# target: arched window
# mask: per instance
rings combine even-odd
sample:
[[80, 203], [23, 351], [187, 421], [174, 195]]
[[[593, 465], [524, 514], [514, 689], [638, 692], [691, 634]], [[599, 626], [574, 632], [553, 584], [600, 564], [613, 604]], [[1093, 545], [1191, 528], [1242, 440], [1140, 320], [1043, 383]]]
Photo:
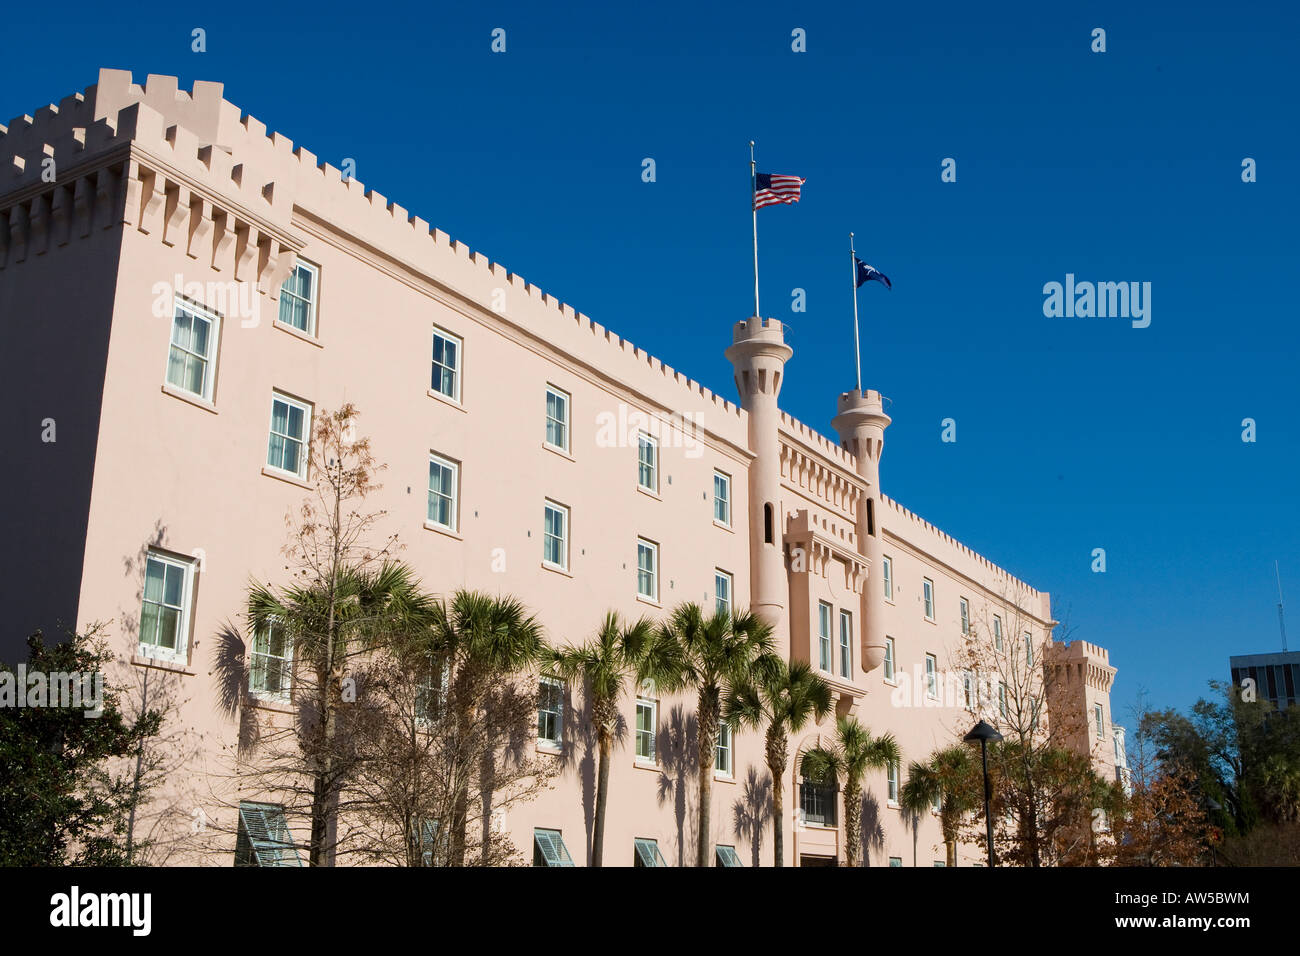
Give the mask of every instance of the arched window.
[[804, 754], [800, 762], [800, 807], [802, 822], [807, 825], [834, 827], [837, 823], [837, 777], [825, 752], [811, 751]]
[[774, 536], [773, 507], [769, 502], [764, 505], [764, 544], [770, 544], [774, 543]]

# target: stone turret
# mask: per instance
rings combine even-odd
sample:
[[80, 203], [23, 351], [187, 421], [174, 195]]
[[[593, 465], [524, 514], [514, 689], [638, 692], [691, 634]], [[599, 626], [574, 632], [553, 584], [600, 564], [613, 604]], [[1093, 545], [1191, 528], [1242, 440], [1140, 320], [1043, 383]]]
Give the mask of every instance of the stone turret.
[[774, 319], [749, 319], [735, 324], [732, 344], [724, 353], [735, 369], [735, 380], [742, 406], [748, 413], [749, 445], [755, 457], [749, 468], [749, 507], [751, 554], [751, 607], [774, 626], [778, 643], [787, 651], [789, 638], [786, 616], [788, 585], [783, 554], [780, 491], [780, 443], [778, 432], [781, 417], [778, 400], [786, 363], [794, 352], [785, 342], [782, 323]]
[[862, 598], [861, 658], [864, 671], [871, 671], [882, 664], [885, 653], [883, 611], [885, 596], [880, 578], [882, 549], [879, 519], [881, 512], [879, 470], [884, 441], [884, 430], [892, 421], [884, 411], [882, 397], [879, 392], [854, 390], [838, 396], [838, 413], [832, 422], [844, 448], [856, 457], [858, 473], [867, 484], [857, 512], [857, 535], [861, 551], [867, 559], [869, 576]]

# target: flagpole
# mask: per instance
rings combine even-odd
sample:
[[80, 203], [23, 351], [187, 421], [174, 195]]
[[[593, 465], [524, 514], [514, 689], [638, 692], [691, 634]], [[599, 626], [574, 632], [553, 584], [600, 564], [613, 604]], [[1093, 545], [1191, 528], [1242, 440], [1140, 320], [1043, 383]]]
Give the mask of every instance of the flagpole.
[[854, 248], [854, 233], [850, 232], [851, 279], [853, 292], [854, 318], [855, 361], [857, 380], [857, 388], [860, 395], [862, 391], [859, 334], [859, 324], [858, 313], [856, 256]]
[[753, 249], [755, 317], [761, 321], [761, 314], [759, 302], [758, 255], [756, 211], [755, 205], [756, 191], [756, 167], [754, 150], [755, 142], [750, 140], [751, 162], [751, 209], [753, 232]]

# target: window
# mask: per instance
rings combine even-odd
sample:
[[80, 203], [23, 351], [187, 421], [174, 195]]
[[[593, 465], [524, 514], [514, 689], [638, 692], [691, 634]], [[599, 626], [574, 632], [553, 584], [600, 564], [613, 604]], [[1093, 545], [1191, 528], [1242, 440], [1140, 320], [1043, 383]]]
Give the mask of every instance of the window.
[[417, 685], [414, 707], [415, 716], [418, 724], [427, 725], [440, 715], [449, 686], [449, 670], [438, 660], [430, 657]]
[[774, 544], [774, 523], [773, 508], [770, 503], [764, 503], [764, 544]]
[[549, 385], [546, 390], [546, 432], [545, 443], [549, 446], [565, 452], [569, 452], [569, 394]]
[[638, 486], [643, 489], [657, 493], [658, 489], [658, 450], [657, 443], [653, 437], [645, 433], [638, 433]]
[[730, 725], [723, 720], [718, 726], [715, 766], [716, 772], [722, 775], [730, 777], [733, 773], [732, 754], [732, 731]]
[[832, 672], [831, 642], [831, 617], [832, 609], [831, 605], [825, 602], [819, 602], [818, 634], [819, 638], [819, 666], [822, 671]]
[[938, 699], [937, 658], [932, 654], [926, 654], [925, 659], [925, 672], [927, 696], [931, 699]]
[[139, 650], [140, 656], [172, 660], [186, 659], [193, 563], [151, 551], [147, 553], [140, 625]]
[[170, 385], [194, 395], [206, 401], [211, 401], [213, 390], [216, 350], [218, 341], [219, 319], [216, 315], [176, 299], [172, 327], [166, 380]]
[[942, 811], [943, 797], [942, 793], [936, 792], [931, 801], [931, 811], [937, 814]]
[[969, 604], [966, 598], [961, 598], [959, 602], [960, 606], [961, 633], [965, 636], [969, 636], [970, 632], [970, 625]]
[[436, 327], [433, 330], [431, 390], [459, 404], [461, 395], [460, 385], [461, 371], [461, 361], [463, 348], [461, 339]]
[[731, 610], [731, 600], [733, 579], [731, 574], [715, 568], [715, 611], [719, 614], [729, 614]]
[[853, 677], [852, 648], [852, 620], [851, 613], [846, 610], [841, 610], [839, 616], [839, 632], [840, 672], [841, 676], [847, 679]]
[[899, 763], [896, 761], [890, 761], [887, 766], [887, 800], [890, 805], [897, 806], [899, 798]]
[[634, 843], [635, 855], [634, 866], [638, 868], [645, 867], [667, 867], [666, 862], [659, 849], [656, 840], [637, 838]]
[[933, 861], [933, 868], [946, 868], [946, 861]]
[[1104, 739], [1104, 721], [1102, 704], [1097, 703], [1094, 709], [1096, 724], [1096, 735], [1098, 739]]
[[298, 260], [293, 271], [285, 281], [280, 291], [279, 322], [314, 336], [316, 323], [316, 304], [318, 281], [318, 269], [314, 265]]
[[1033, 666], [1034, 660], [1034, 650], [1032, 634], [1029, 632], [1025, 632], [1024, 637], [1024, 641], [1027, 666]]
[[542, 677], [539, 681], [537, 712], [537, 734], [539, 742], [559, 748], [562, 744], [562, 726], [564, 691], [564, 683], [556, 678]]
[[543, 540], [544, 546], [543, 563], [549, 566], [564, 570], [568, 569], [568, 540], [569, 508], [547, 499], [544, 508], [544, 519]]
[[636, 700], [636, 726], [635, 757], [638, 762], [656, 764], [657, 704], [655, 700], [641, 697]]
[[638, 595], [652, 601], [658, 601], [657, 565], [658, 549], [657, 544], [643, 539], [637, 539], [637, 591]]
[[964, 706], [969, 709], [973, 707], [974, 701], [974, 686], [973, 676], [970, 672], [966, 672], [963, 676], [964, 702]]
[[887, 600], [892, 600], [894, 595], [893, 590], [892, 562], [891, 557], [882, 557], [882, 574], [884, 593]]
[[934, 587], [933, 582], [926, 577], [923, 581], [923, 590], [924, 614], [926, 619], [932, 621], [935, 619], [934, 599]]
[[239, 804], [239, 818], [235, 862], [236, 866], [282, 867], [300, 867], [302, 864], [286, 822], [283, 808], [278, 805], [243, 802]]
[[886, 637], [885, 644], [885, 656], [883, 664], [884, 670], [884, 680], [892, 682], [895, 680], [895, 640], [891, 637]]
[[1117, 733], [1113, 738], [1114, 757], [1117, 763], [1122, 762], [1120, 747], [1120, 741]]
[[902, 857], [890, 857], [888, 862], [889, 867], [903, 867]]
[[254, 633], [252, 642], [250, 668], [250, 690], [255, 696], [287, 700], [290, 694], [292, 669], [291, 652], [291, 643], [284, 627], [276, 622]]
[[535, 828], [534, 833], [534, 853], [533, 866], [538, 867], [573, 867], [574, 863], [565, 845], [560, 831]]
[[311, 407], [277, 392], [273, 392], [267, 459], [268, 467], [302, 478], [306, 478], [308, 457], [307, 453], [311, 422]]
[[1008, 714], [1007, 697], [1007, 686], [1004, 682], [1000, 682], [998, 686], [998, 699], [999, 713], [1002, 718], [1006, 718]]
[[1000, 616], [995, 615], [993, 619], [993, 627], [994, 649], [999, 652], [1003, 650], [1002, 622]]
[[715, 849], [716, 857], [716, 867], [741, 868], [743, 865], [734, 847], [735, 846], [716, 845]]
[[458, 480], [459, 466], [454, 462], [431, 454], [429, 465], [429, 482], [427, 520], [432, 524], [453, 532], [457, 531], [458, 505]]
[[[434, 863], [434, 857], [435, 847], [438, 841], [439, 821], [435, 819], [425, 819], [420, 821], [419, 836], [418, 834], [421, 865], [425, 867], [432, 867]], [[445, 846], [447, 842], [446, 838], [447, 834], [444, 831], [442, 844]]]
[[724, 525], [731, 526], [731, 510], [730, 493], [731, 481], [730, 476], [716, 470], [713, 477], [714, 520]]

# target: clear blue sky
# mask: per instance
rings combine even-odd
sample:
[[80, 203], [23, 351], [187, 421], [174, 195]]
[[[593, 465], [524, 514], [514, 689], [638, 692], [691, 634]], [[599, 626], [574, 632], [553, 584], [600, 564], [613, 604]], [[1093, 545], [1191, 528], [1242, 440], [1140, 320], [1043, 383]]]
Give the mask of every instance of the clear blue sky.
[[[546, 4], [347, 6], [315, 15], [269, 4], [182, 11], [171, 5], [11, 5], [4, 14], [0, 112], [18, 115], [93, 83], [99, 66], [224, 81], [227, 98], [334, 165], [354, 157], [358, 179], [725, 395], [735, 395], [724, 353], [732, 323], [752, 311], [747, 140], [758, 140], [760, 170], [807, 176], [803, 203], [759, 213], [764, 312], [791, 323], [794, 351], [782, 402], [791, 413], [828, 434], [836, 393], [854, 385], [846, 233], [857, 231], [859, 252], [895, 282], [863, 289], [864, 381], [894, 399], [882, 475], [887, 493], [1054, 597], [1076, 636], [1107, 645], [1118, 668], [1116, 718], [1144, 686], [1154, 705], [1186, 706], [1227, 670], [1228, 655], [1278, 647], [1273, 559], [1294, 597], [1292, 646], [1300, 645], [1300, 512], [1295, 493], [1300, 444], [1295, 295], [1300, 148], [1295, 115], [1297, 8], [1249, 1], [1231, 4], [1019, 3], [843, 4]], [[1082, 280], [1152, 282], [1152, 326], [1139, 330], [1120, 319], [1045, 319], [1042, 286], [1070, 272]], [[957, 159], [957, 183], [940, 183], [942, 158]], [[806, 289], [808, 312], [791, 314], [791, 289]], [[1242, 158], [1258, 161], [1258, 183], [1241, 182]], [[190, 52], [192, 28], [207, 30], [207, 53]], [[1107, 30], [1107, 53], [1090, 52], [1092, 28]], [[507, 30], [507, 53], [489, 52], [494, 27]], [[940, 421], [955, 418], [958, 442], [940, 442]], [[1106, 548], [1107, 573], [1091, 573], [1091, 550]], [[1240, 441], [1244, 417], [1258, 421], [1258, 442]], [[807, 53], [790, 51], [793, 28], [807, 30]], [[644, 157], [657, 161], [657, 183], [640, 181]]]

